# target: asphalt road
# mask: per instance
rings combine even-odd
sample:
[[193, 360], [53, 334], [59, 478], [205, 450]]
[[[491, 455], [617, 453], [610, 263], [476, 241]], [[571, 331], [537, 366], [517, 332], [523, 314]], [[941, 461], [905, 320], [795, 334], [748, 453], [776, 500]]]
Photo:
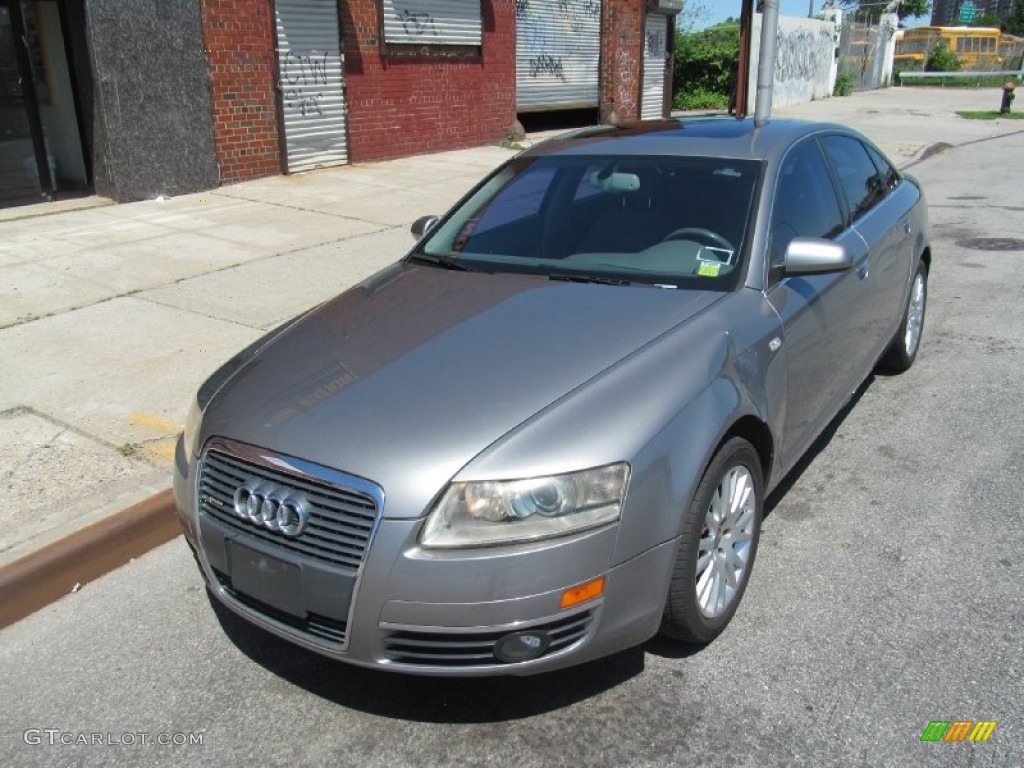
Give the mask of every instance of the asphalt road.
[[[1019, 479], [1024, 469], [1024, 412], [1020, 399], [1024, 357], [1024, 251], [984, 251], [962, 246], [970, 237], [1024, 237], [1024, 188], [1018, 179], [1024, 132], [935, 155], [914, 168], [931, 198], [935, 257], [923, 347], [916, 367], [903, 376], [869, 379], [791, 482], [772, 498], [752, 582], [732, 627], [713, 645], [690, 655], [656, 642], [598, 663], [538, 678], [462, 681], [409, 678], [346, 668], [289, 646], [212, 609], [183, 542], [174, 541], [0, 633], [0, 764], [12, 766], [95, 765], [283, 765], [422, 766], [428, 765], [717, 766], [1019, 766], [1024, 764], [1022, 600], [1024, 533]], [[998, 723], [987, 743], [921, 743], [920, 736], [931, 720], [990, 720]]]

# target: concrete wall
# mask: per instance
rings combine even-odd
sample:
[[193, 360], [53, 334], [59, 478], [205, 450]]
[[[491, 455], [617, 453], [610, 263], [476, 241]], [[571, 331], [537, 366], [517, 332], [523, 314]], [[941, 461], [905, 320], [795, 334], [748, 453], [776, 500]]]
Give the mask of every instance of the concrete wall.
[[[773, 108], [802, 103], [831, 96], [834, 83], [835, 26], [832, 22], [796, 17], [780, 17], [778, 21], [778, 46], [772, 102]], [[754, 14], [748, 112], [753, 114], [756, 95], [757, 67], [759, 57], [762, 15]]]
[[212, 112], [197, 0], [85, 0], [94, 90], [94, 172], [96, 193], [123, 201], [178, 194], [217, 186], [218, 180], [212, 125]]

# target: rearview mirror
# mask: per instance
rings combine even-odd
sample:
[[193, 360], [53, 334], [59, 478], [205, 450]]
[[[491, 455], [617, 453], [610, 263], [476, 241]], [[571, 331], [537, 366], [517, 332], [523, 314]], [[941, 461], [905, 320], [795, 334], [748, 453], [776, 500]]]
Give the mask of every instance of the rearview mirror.
[[845, 247], [827, 239], [797, 237], [790, 242], [785, 253], [784, 269], [787, 275], [809, 274], [841, 271], [852, 267], [853, 263], [852, 257]]
[[435, 223], [439, 220], [439, 217], [434, 215], [427, 215], [419, 218], [412, 223], [410, 230], [412, 234], [417, 240], [423, 237], [426, 232], [433, 227]]
[[621, 172], [609, 172], [600, 171], [590, 174], [588, 181], [591, 186], [601, 191], [615, 193], [626, 193], [635, 192], [640, 189], [640, 179], [637, 174]]

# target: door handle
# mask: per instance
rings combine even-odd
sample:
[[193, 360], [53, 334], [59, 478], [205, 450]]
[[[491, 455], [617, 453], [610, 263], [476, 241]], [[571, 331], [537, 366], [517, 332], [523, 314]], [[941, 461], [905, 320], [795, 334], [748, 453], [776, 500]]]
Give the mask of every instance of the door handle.
[[862, 281], [867, 279], [869, 275], [870, 267], [869, 261], [866, 257], [863, 261], [856, 265], [856, 272], [858, 276]]
[[906, 236], [911, 235], [912, 231], [912, 226], [909, 220], [903, 221], [903, 230]]

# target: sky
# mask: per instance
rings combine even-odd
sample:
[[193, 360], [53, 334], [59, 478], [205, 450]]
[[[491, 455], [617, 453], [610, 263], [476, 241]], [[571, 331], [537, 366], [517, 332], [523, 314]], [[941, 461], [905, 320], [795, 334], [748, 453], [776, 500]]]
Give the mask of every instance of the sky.
[[[694, 17], [693, 29], [701, 29], [719, 23], [729, 17], [739, 18], [743, 0], [687, 0], [686, 7], [683, 12], [683, 21], [685, 25], [687, 14]], [[779, 11], [781, 16], [789, 16], [808, 17], [809, 0], [780, 0]], [[906, 26], [916, 26], [929, 23], [929, 16], [906, 20]], [[818, 13], [824, 4], [824, 0], [813, 0], [814, 12]]]

